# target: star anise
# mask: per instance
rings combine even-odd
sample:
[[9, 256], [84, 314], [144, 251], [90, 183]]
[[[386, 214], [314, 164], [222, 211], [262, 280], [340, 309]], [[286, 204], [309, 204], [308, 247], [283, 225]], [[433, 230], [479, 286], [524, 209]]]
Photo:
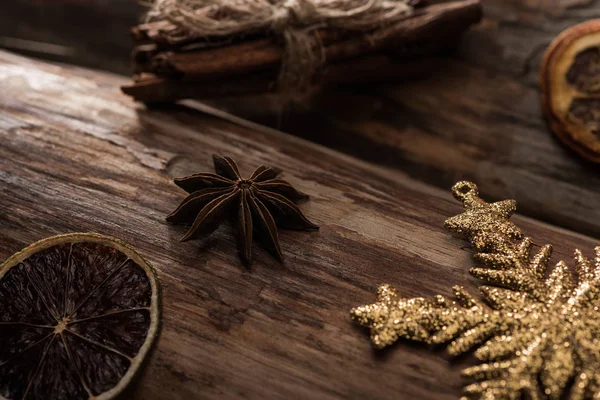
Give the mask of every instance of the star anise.
[[166, 218], [169, 223], [187, 223], [193, 221], [192, 226], [180, 241], [184, 241], [206, 237], [216, 230], [224, 219], [231, 215], [236, 222], [239, 253], [245, 264], [251, 262], [251, 249], [253, 234], [267, 250], [282, 262], [283, 258], [279, 243], [277, 228], [301, 230], [315, 230], [319, 228], [306, 218], [295, 203], [309, 197], [298, 191], [287, 182], [277, 178], [280, 171], [264, 166], [258, 167], [248, 179], [242, 178], [237, 165], [231, 158], [212, 155], [216, 173], [201, 173], [173, 180], [176, 184], [190, 194], [171, 215]]

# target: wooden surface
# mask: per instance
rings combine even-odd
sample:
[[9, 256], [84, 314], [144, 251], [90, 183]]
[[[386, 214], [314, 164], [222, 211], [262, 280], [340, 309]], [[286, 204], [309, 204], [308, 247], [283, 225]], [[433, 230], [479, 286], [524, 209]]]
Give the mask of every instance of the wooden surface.
[[494, 199], [513, 197], [519, 198], [522, 212], [533, 217], [598, 237], [600, 233], [600, 166], [585, 162], [557, 140], [547, 127], [540, 109], [538, 82], [539, 65], [545, 48], [557, 34], [566, 28], [587, 19], [600, 17], [600, 2], [585, 0], [483, 0], [484, 21], [466, 33], [455, 55], [440, 61], [429, 79], [369, 87], [351, 88], [327, 93], [307, 104], [281, 108], [279, 100], [257, 104], [238, 100], [229, 104], [229, 111], [377, 163], [397, 168], [418, 179], [440, 187], [447, 187], [460, 178], [475, 180]]
[[[473, 179], [494, 199], [519, 197], [522, 212], [541, 220], [598, 237], [600, 232], [600, 167], [583, 161], [559, 143], [549, 131], [542, 117], [538, 97], [537, 74], [544, 49], [561, 30], [585, 20], [600, 17], [600, 2], [592, 0], [483, 0], [484, 21], [465, 35], [455, 55], [438, 61], [437, 70], [430, 79], [377, 86], [348, 88], [329, 92], [309, 103], [283, 106], [280, 99], [267, 98], [220, 101], [217, 105], [244, 117], [340, 150], [366, 160], [398, 169], [417, 179], [445, 189], [457, 179]], [[50, 43], [79, 50], [57, 59], [125, 73], [129, 71], [128, 49], [131, 44], [124, 27], [137, 21], [142, 10], [135, 0], [114, 0], [109, 8], [106, 2], [95, 0], [15, 0], [0, 7], [0, 38], [16, 38]], [[37, 56], [49, 56], [41, 52], [32, 52]], [[114, 28], [108, 29], [106, 24], [109, 20]]]
[[[246, 128], [180, 106], [169, 110], [147, 110], [134, 104], [117, 90], [125, 78], [73, 68], [51, 66], [5, 53], [0, 56], [0, 260], [43, 236], [74, 231], [93, 231], [120, 237], [133, 245], [158, 271], [163, 291], [163, 330], [141, 378], [123, 398], [146, 399], [234, 398], [381, 399], [458, 399], [461, 383], [458, 372], [463, 361], [451, 360], [443, 353], [404, 342], [382, 353], [373, 352], [366, 333], [350, 323], [349, 308], [374, 301], [376, 286], [385, 281], [399, 288], [404, 297], [451, 293], [451, 284], [475, 286], [467, 271], [473, 265], [467, 241], [453, 237], [441, 227], [446, 218], [462, 210], [448, 193], [416, 181], [401, 172], [384, 169], [284, 134]], [[241, 267], [230, 228], [225, 226], [204, 242], [178, 243], [185, 228], [168, 225], [163, 219], [185, 196], [171, 181], [171, 177], [211, 169], [211, 153], [234, 156], [245, 173], [264, 163], [284, 169], [283, 177], [312, 198], [300, 208], [322, 228], [314, 233], [282, 231], [281, 242], [287, 261], [281, 265], [257, 247], [252, 268]], [[519, 216], [513, 219], [538, 244], [555, 243], [555, 258], [569, 259], [576, 245], [589, 255], [595, 240]], [[483, 195], [489, 186], [482, 178]]]

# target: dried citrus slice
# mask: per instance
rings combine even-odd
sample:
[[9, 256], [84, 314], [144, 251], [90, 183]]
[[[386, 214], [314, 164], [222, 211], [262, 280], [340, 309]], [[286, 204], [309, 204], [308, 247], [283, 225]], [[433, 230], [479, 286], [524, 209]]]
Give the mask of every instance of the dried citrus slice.
[[542, 107], [553, 132], [566, 144], [586, 158], [592, 161], [600, 162], [600, 20], [592, 20], [572, 27], [560, 34], [552, 43], [546, 52], [542, 63], [540, 75]]
[[154, 270], [131, 248], [117, 240], [99, 235], [78, 233], [52, 237], [33, 244], [8, 259], [0, 268], [0, 398], [15, 399], [109, 399], [121, 392], [130, 381], [148, 352], [157, 332], [159, 294]]

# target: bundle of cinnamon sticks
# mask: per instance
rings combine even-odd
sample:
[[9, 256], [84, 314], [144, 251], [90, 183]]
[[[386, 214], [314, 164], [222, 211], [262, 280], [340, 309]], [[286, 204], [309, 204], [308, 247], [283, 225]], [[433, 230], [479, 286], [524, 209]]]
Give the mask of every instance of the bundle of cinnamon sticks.
[[[277, 37], [258, 34], [235, 38], [214, 38], [198, 37], [191, 34], [174, 36], [169, 34], [179, 28], [167, 21], [157, 21], [133, 27], [132, 32], [136, 45], [133, 54], [134, 67], [133, 84], [122, 87], [123, 92], [142, 102], [149, 103], [173, 102], [182, 99], [201, 99], [263, 93], [277, 90], [277, 79], [284, 52], [283, 44]], [[314, 32], [314, 47], [319, 46], [326, 62], [318, 76], [318, 86], [378, 82], [409, 78], [423, 74], [431, 63], [432, 57], [452, 45], [469, 26], [479, 21], [481, 17], [481, 6], [479, 0], [419, 0], [411, 15], [394, 24], [366, 33], [347, 32], [321, 29]]]

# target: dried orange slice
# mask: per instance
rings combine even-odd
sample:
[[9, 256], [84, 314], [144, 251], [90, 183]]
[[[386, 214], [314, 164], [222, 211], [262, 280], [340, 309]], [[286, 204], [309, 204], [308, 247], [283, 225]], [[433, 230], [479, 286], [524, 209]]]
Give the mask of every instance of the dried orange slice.
[[552, 130], [562, 141], [587, 159], [596, 162], [600, 162], [600, 20], [592, 20], [573, 27], [563, 32], [554, 40], [545, 53], [540, 72], [541, 96], [543, 110]]
[[51, 237], [33, 244], [8, 259], [0, 268], [0, 399], [110, 399], [120, 393], [129, 383], [148, 352], [157, 333], [159, 301], [158, 285], [154, 270], [130, 247], [117, 240], [100, 235], [76, 233]]

